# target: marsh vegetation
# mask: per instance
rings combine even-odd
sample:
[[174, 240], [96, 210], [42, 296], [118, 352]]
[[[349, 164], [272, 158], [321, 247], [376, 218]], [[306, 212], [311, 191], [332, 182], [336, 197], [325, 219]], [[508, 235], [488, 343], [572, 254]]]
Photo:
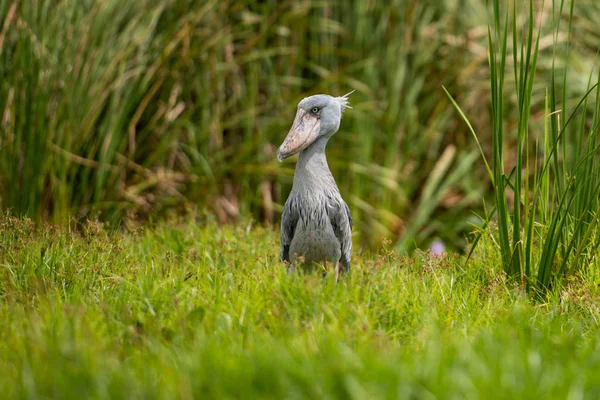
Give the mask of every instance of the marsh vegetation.
[[[600, 211], [600, 94], [598, 65], [600, 5], [596, 0], [503, 2], [478, 0], [309, 1], [185, 0], [94, 1], [0, 0], [0, 255], [0, 389], [10, 398], [405, 398], [597, 398], [600, 394], [600, 261], [598, 257]], [[322, 272], [288, 275], [279, 261], [278, 224], [282, 204], [292, 184], [293, 162], [277, 163], [274, 151], [289, 128], [299, 99], [317, 92], [341, 94], [356, 89], [335, 142], [328, 149], [329, 164], [354, 217], [352, 273], [339, 281]]]

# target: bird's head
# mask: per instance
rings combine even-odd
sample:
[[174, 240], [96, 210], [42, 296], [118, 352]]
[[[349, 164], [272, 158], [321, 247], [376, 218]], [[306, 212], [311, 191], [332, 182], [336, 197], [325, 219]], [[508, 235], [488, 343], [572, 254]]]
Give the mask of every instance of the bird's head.
[[281, 161], [305, 149], [316, 140], [321, 137], [330, 137], [338, 130], [344, 109], [349, 108], [348, 97], [352, 92], [342, 96], [338, 97], [322, 94], [314, 95], [303, 99], [298, 105], [296, 116], [291, 128], [287, 136], [277, 152], [277, 158]]

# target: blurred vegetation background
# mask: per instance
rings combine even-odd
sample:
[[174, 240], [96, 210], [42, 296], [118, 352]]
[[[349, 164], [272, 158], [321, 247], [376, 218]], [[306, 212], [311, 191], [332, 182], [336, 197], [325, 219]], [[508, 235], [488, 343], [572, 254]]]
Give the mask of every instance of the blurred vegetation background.
[[[485, 0], [302, 1], [200, 0], [0, 0], [0, 209], [58, 223], [93, 215], [117, 224], [123, 217], [160, 218], [196, 209], [215, 216], [224, 223], [249, 215], [263, 222], [277, 224], [281, 208], [291, 187], [295, 162], [277, 163], [275, 152], [291, 125], [297, 102], [307, 95], [322, 93], [340, 95], [356, 89], [339, 131], [328, 146], [329, 163], [355, 219], [356, 240], [366, 246], [379, 243], [382, 237], [392, 238], [399, 250], [428, 246], [436, 237], [457, 250], [465, 247], [465, 234], [482, 221], [476, 214], [493, 195], [488, 175], [469, 130], [443, 91], [445, 86], [470, 119], [488, 158], [491, 152], [490, 92], [487, 35], [490, 13]], [[553, 54], [558, 73], [567, 60], [570, 68], [567, 102], [582, 98], [600, 46], [600, 1], [577, 0], [571, 34], [553, 36], [549, 18], [551, 1], [534, 1], [542, 24], [537, 76], [532, 99], [532, 135], [543, 133], [545, 89], [549, 85]], [[516, 97], [505, 108], [507, 132], [516, 131]]]

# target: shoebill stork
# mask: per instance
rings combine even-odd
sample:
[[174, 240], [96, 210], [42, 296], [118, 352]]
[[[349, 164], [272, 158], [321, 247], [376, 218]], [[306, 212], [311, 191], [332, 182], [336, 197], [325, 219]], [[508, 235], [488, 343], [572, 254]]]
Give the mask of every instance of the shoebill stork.
[[335, 267], [336, 277], [340, 270], [349, 271], [352, 248], [351, 232], [352, 228], [352, 219], [350, 211], [342, 197], [327, 163], [325, 149], [329, 140], [339, 129], [343, 111], [348, 107], [348, 94], [338, 97], [322, 94], [304, 98], [298, 105], [296, 115], [290, 131], [276, 153], [280, 162], [294, 154], [299, 153], [294, 176], [293, 187], [283, 209], [281, 224], [281, 259], [293, 269], [297, 264], [332, 263]]

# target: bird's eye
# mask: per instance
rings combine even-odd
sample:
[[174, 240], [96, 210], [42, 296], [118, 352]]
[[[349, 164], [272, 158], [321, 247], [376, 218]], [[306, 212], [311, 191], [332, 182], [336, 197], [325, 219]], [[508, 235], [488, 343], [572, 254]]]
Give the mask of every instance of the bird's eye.
[[317, 112], [318, 114], [319, 108], [315, 107], [313, 108], [312, 108], [311, 112], [316, 114]]

